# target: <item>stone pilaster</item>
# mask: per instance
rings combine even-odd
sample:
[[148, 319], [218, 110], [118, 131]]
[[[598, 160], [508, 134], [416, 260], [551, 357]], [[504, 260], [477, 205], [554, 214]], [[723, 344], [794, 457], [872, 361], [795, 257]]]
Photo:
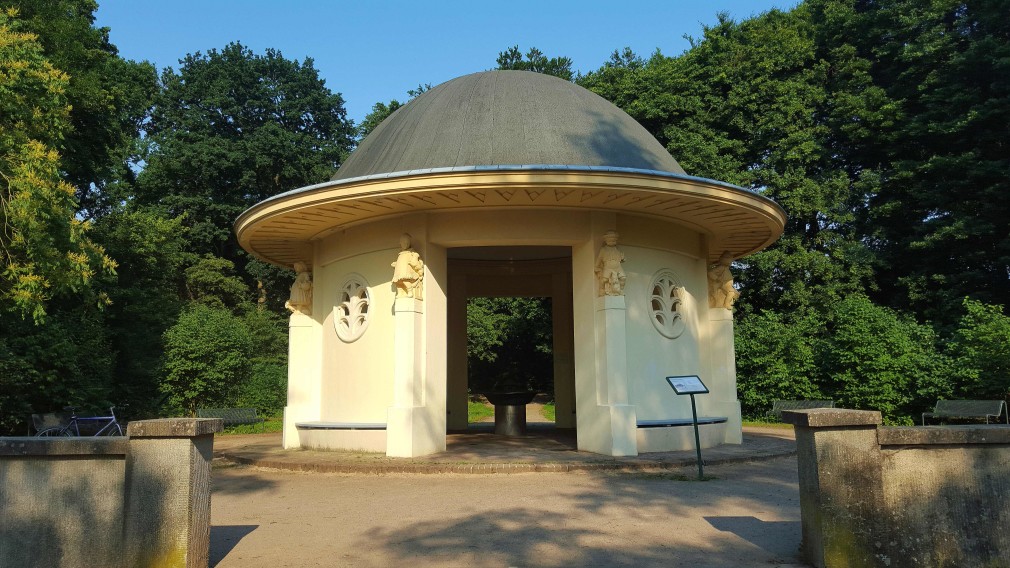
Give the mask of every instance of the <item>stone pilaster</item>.
[[298, 431], [295, 426], [296, 422], [320, 420], [320, 403], [319, 398], [321, 390], [320, 361], [319, 345], [321, 341], [318, 324], [312, 317], [296, 311], [289, 318], [288, 388], [287, 403], [284, 409], [283, 426], [283, 447], [288, 449], [301, 447]]
[[609, 424], [610, 449], [601, 452], [616, 456], [637, 456], [637, 424], [635, 408], [629, 404], [627, 351], [626, 310], [625, 296], [601, 296], [596, 299], [596, 344], [597, 360], [596, 371], [599, 418]]
[[742, 444], [742, 430], [740, 404], [737, 398], [733, 311], [725, 308], [708, 308], [710, 336], [708, 347], [709, 367], [709, 376], [702, 378], [711, 391], [709, 395], [699, 398], [699, 403], [703, 405], [705, 414], [715, 416], [726, 416], [728, 420], [725, 429], [724, 443]]
[[394, 347], [393, 406], [387, 410], [387, 455], [394, 457], [414, 457], [431, 451], [424, 442], [425, 416], [424, 412], [423, 337], [424, 303], [416, 298], [396, 298], [394, 305], [395, 334]]
[[783, 412], [783, 421], [795, 425], [802, 523], [802, 549], [806, 560], [819, 568], [842, 567], [875, 567], [886, 565], [882, 560], [888, 550], [887, 528], [879, 525], [885, 505], [877, 431], [882, 419], [879, 412], [837, 409], [814, 409]]
[[126, 458], [125, 506], [123, 543], [125, 548], [123, 556], [134, 566], [159, 566], [183, 568], [204, 568], [208, 565], [210, 526], [210, 476], [214, 433], [222, 431], [222, 421], [218, 419], [183, 419], [136, 420], [128, 425], [129, 449]]

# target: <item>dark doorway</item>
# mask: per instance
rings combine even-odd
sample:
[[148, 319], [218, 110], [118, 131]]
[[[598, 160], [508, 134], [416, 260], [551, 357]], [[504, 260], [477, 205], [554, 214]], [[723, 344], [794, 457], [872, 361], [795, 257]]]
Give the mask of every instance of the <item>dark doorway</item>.
[[[530, 435], [562, 428], [574, 440], [575, 400], [573, 353], [571, 247], [537, 246], [469, 247], [449, 249], [447, 419], [449, 432], [494, 432], [493, 411], [483, 395], [488, 392], [503, 391], [527, 392], [534, 395], [526, 413]], [[484, 415], [475, 424], [469, 411], [475, 406], [483, 406]]]

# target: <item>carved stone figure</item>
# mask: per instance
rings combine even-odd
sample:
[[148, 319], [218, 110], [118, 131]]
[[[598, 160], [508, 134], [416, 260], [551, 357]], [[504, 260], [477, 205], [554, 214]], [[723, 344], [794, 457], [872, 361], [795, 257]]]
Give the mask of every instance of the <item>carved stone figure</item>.
[[311, 273], [303, 262], [297, 262], [293, 265], [297, 275], [295, 280], [290, 289], [290, 295], [289, 300], [285, 302], [285, 307], [293, 313], [300, 313], [306, 315], [311, 315], [312, 297], [312, 286]]
[[713, 308], [720, 308], [731, 309], [734, 302], [741, 294], [733, 287], [733, 278], [730, 268], [733, 258], [731, 252], [725, 251], [717, 263], [710, 265], [708, 272], [709, 296], [709, 306]]
[[411, 246], [411, 236], [405, 233], [400, 238], [401, 249], [395, 262], [390, 265], [394, 268], [393, 283], [396, 289], [396, 298], [414, 298], [418, 300], [423, 300], [423, 283], [424, 265], [419, 255]]
[[626, 279], [626, 275], [621, 266], [625, 259], [624, 254], [616, 247], [619, 235], [616, 231], [610, 230], [604, 234], [604, 245], [601, 249], [596, 262], [595, 269], [598, 285], [598, 296], [623, 296]]

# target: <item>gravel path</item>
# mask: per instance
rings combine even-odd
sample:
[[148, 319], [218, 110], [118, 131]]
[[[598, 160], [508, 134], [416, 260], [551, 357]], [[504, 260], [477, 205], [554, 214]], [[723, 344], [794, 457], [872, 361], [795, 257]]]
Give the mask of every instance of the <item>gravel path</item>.
[[213, 474], [211, 567], [349, 566], [474, 567], [650, 566], [735, 567], [803, 566], [798, 555], [800, 524], [795, 456], [760, 462], [730, 464], [706, 468], [711, 481], [693, 481], [695, 469], [657, 473], [541, 473], [477, 476], [456, 474], [418, 475], [305, 474], [238, 466], [216, 467]]

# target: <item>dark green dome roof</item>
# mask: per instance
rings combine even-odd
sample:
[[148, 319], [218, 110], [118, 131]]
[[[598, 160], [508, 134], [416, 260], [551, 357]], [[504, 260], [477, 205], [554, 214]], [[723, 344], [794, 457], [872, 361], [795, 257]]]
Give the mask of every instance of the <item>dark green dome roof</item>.
[[442, 169], [486, 168], [499, 166], [557, 166], [627, 168], [684, 174], [678, 163], [650, 133], [622, 110], [599, 96], [573, 83], [548, 75], [522, 71], [486, 71], [453, 79], [423, 93], [392, 114], [368, 135], [331, 179], [338, 180], [402, 172]]

